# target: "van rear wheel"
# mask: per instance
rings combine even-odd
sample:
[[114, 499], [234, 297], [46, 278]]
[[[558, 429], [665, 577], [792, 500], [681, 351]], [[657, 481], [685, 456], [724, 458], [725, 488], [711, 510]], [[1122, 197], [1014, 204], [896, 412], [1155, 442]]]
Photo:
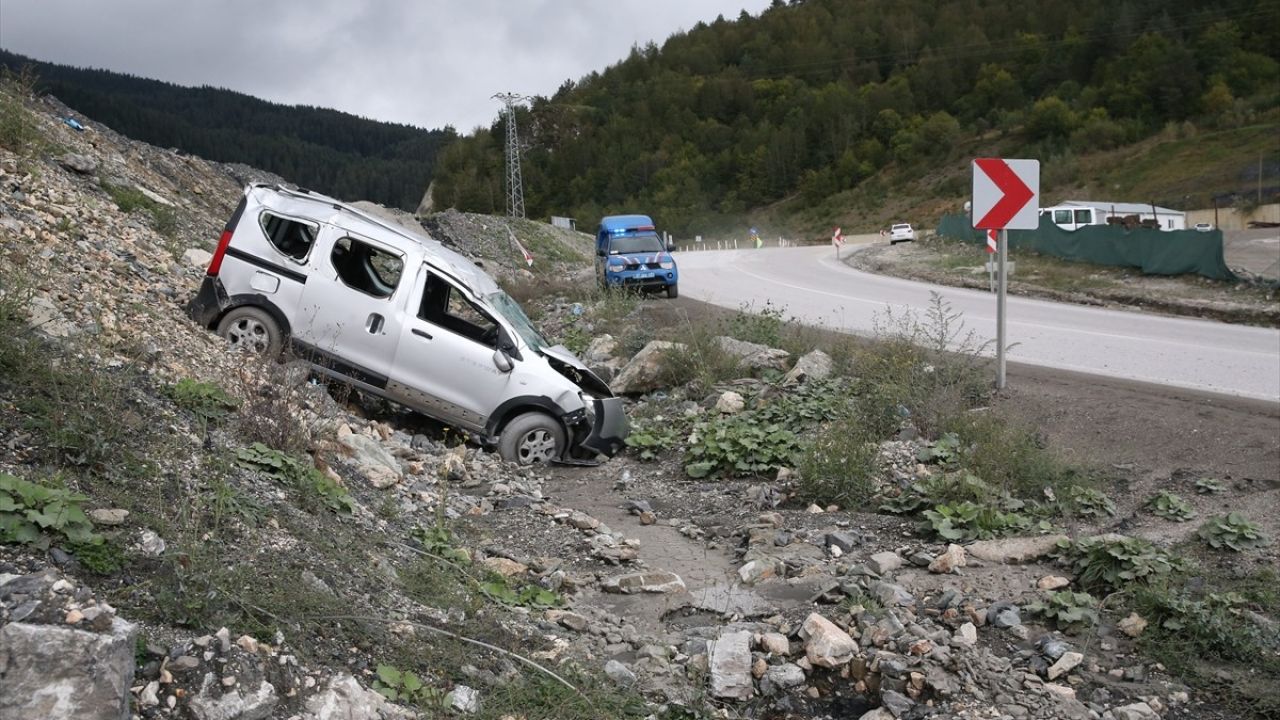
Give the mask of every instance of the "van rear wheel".
[[559, 423], [549, 415], [539, 412], [529, 412], [516, 417], [505, 427], [499, 439], [498, 446], [499, 453], [504, 460], [522, 465], [529, 465], [535, 463], [549, 463], [560, 458], [565, 448], [565, 432]]
[[228, 341], [234, 350], [245, 350], [270, 357], [278, 355], [283, 345], [283, 334], [279, 325], [269, 313], [257, 307], [243, 306], [234, 309], [227, 313], [218, 324], [217, 333]]

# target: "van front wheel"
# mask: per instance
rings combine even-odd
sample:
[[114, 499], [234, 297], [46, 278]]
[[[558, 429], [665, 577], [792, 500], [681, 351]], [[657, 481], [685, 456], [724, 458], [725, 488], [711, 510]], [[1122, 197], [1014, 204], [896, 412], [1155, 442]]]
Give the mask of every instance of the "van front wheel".
[[565, 445], [565, 431], [554, 418], [540, 412], [529, 412], [516, 417], [505, 427], [499, 439], [498, 446], [499, 453], [504, 460], [522, 465], [529, 465], [535, 463], [549, 463], [560, 458], [563, 453]]
[[234, 350], [245, 350], [270, 357], [278, 355], [283, 345], [283, 335], [279, 325], [271, 315], [260, 308], [249, 306], [242, 306], [229, 311], [218, 324], [217, 333], [228, 341]]
[[667, 297], [670, 299], [674, 299], [678, 297], [678, 284], [674, 283], [668, 285], [666, 291]]

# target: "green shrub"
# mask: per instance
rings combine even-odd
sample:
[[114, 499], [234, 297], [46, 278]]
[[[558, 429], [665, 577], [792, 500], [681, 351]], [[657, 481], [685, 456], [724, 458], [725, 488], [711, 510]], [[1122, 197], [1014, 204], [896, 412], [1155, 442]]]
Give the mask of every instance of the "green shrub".
[[47, 149], [48, 144], [39, 126], [37, 118], [24, 104], [25, 99], [34, 96], [38, 78], [29, 66], [14, 74], [6, 68], [0, 70], [0, 146], [8, 149], [22, 158], [31, 158]]
[[693, 478], [700, 478], [715, 474], [726, 474], [736, 476], [757, 476], [782, 467], [794, 467], [799, 456], [801, 447], [796, 433], [779, 423], [759, 424], [748, 412], [737, 415], [717, 418], [695, 424], [690, 437], [686, 460], [686, 473]]
[[1127, 537], [1120, 539], [1092, 538], [1074, 542], [1065, 539], [1058, 544], [1058, 558], [1069, 564], [1077, 575], [1077, 581], [1081, 587], [1090, 592], [1104, 593], [1127, 589], [1131, 586], [1149, 584], [1167, 577], [1176, 570], [1183, 569], [1183, 563], [1170, 553], [1143, 539]]
[[963, 414], [945, 419], [942, 425], [944, 430], [956, 433], [965, 449], [961, 465], [995, 487], [1018, 497], [1029, 498], [1045, 497], [1046, 493], [1061, 497], [1069, 496], [1071, 486], [1086, 484], [1088, 480], [1081, 471], [1063, 463], [1044, 447], [1041, 441], [1031, 429], [1017, 425], [989, 412]]
[[1066, 504], [1070, 511], [1078, 516], [1099, 519], [1105, 516], [1114, 516], [1116, 511], [1114, 502], [1103, 493], [1098, 490], [1077, 485], [1073, 485], [1068, 488], [1066, 500]]
[[1091, 594], [1081, 592], [1060, 591], [1052, 593], [1046, 600], [1038, 600], [1026, 605], [1024, 609], [1033, 614], [1041, 616], [1054, 623], [1061, 629], [1071, 632], [1079, 631], [1083, 626], [1092, 626], [1097, 624], [1099, 618], [1096, 609], [1098, 602]]
[[304, 462], [293, 456], [259, 443], [237, 450], [237, 462], [243, 467], [255, 470], [291, 484], [299, 491], [304, 501], [318, 504], [339, 514], [349, 514], [355, 511], [355, 502], [341, 485], [312, 465]]
[[167, 394], [179, 406], [191, 412], [203, 421], [216, 421], [224, 418], [238, 407], [239, 403], [218, 386], [212, 383], [183, 378], [167, 389]]
[[833, 422], [817, 431], [813, 439], [806, 444], [797, 466], [799, 495], [804, 500], [825, 505], [835, 503], [845, 508], [854, 508], [867, 504], [877, 492], [875, 477], [879, 448], [877, 439], [847, 420], [843, 422]]
[[988, 539], [1027, 531], [1035, 525], [1031, 518], [1021, 513], [1003, 510], [997, 506], [966, 501], [954, 504], [941, 504], [923, 513], [926, 520], [925, 527], [942, 539], [953, 541]]
[[62, 488], [36, 484], [6, 473], [0, 473], [0, 542], [17, 543], [47, 547], [52, 539], [63, 539], [83, 546], [101, 544], [102, 538], [94, 532], [92, 523], [82, 507], [89, 498]]
[[1232, 512], [1224, 516], [1219, 516], [1208, 519], [1201, 527], [1198, 534], [1213, 549], [1227, 549], [1237, 552], [1241, 552], [1270, 544], [1270, 539], [1264, 535], [1259, 527], [1239, 513]]
[[1195, 489], [1198, 494], [1215, 494], [1223, 492], [1225, 489], [1221, 482], [1217, 478], [1204, 477], [1196, 480], [1194, 484]]
[[783, 335], [786, 324], [783, 307], [773, 305], [771, 301], [766, 300], [763, 306], [756, 312], [752, 306], [743, 304], [729, 322], [727, 335], [739, 340], [777, 348], [783, 344]]
[[656, 416], [651, 419], [634, 419], [631, 424], [631, 429], [626, 441], [627, 446], [633, 450], [639, 459], [647, 461], [657, 459], [666, 452], [675, 449], [682, 439], [682, 433], [677, 424], [661, 416]]
[[1162, 491], [1150, 499], [1146, 504], [1153, 514], [1166, 519], [1181, 522], [1188, 521], [1196, 514], [1190, 505], [1178, 495], [1166, 491]]
[[715, 339], [717, 332], [706, 323], [693, 324], [686, 322], [678, 341], [679, 345], [662, 353], [658, 377], [660, 383], [667, 387], [689, 386], [690, 392], [696, 395], [709, 393], [717, 383], [737, 379], [745, 374], [738, 358], [727, 352]]
[[452, 694], [424, 684], [414, 672], [400, 670], [391, 665], [378, 665], [376, 669], [377, 678], [373, 684], [373, 689], [391, 701], [401, 702], [414, 705], [426, 710], [447, 710], [452, 704]]

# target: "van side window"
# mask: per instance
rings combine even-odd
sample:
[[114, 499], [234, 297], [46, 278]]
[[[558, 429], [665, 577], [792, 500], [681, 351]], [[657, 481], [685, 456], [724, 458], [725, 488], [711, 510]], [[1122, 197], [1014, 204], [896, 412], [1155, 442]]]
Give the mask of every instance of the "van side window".
[[1074, 211], [1074, 219], [1076, 224], [1091, 224], [1092, 220], [1092, 209], [1078, 209]]
[[315, 241], [317, 233], [317, 226], [263, 212], [260, 218], [262, 228], [267, 238], [279, 252], [299, 262], [304, 261]]
[[331, 255], [331, 261], [339, 279], [349, 287], [378, 298], [387, 298], [393, 294], [400, 281], [403, 265], [401, 258], [386, 251], [361, 241], [348, 237], [343, 237], [336, 242]]
[[499, 336], [499, 328], [496, 322], [483, 310], [474, 304], [447, 282], [433, 273], [428, 273], [418, 317], [426, 321], [456, 333], [491, 348], [497, 348]]
[[1072, 210], [1055, 210], [1053, 220], [1055, 223], [1060, 225], [1072, 223]]

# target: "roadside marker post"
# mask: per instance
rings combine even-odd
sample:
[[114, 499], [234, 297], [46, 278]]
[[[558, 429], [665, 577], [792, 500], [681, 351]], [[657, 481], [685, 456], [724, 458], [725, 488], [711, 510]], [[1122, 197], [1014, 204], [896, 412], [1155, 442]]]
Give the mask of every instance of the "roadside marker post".
[[972, 161], [972, 203], [973, 228], [999, 232], [997, 252], [998, 263], [997, 302], [997, 364], [996, 389], [1004, 389], [1007, 385], [1006, 362], [1006, 317], [1008, 229], [1035, 230], [1039, 223], [1039, 161], [1027, 159], [978, 158]]

